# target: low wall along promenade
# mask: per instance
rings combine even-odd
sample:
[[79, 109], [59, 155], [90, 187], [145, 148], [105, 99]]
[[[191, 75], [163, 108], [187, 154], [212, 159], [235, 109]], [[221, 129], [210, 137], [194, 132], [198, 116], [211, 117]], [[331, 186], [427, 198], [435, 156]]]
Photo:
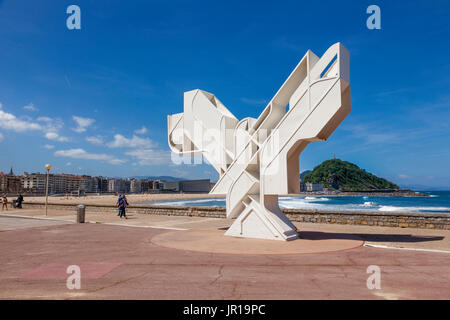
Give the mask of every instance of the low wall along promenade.
[[[360, 225], [417, 228], [438, 229], [445, 229], [450, 230], [450, 213], [394, 212], [352, 211], [339, 211], [291, 209], [283, 209], [283, 211], [291, 221], [314, 223], [343, 224]], [[127, 208], [127, 213], [179, 216], [189, 216], [219, 218], [226, 218], [225, 207], [208, 207], [174, 206], [140, 205], [132, 205]], [[118, 207], [111, 205], [86, 205], [86, 213], [93, 212], [107, 212], [116, 213]], [[75, 215], [76, 209], [76, 205], [70, 204], [48, 204], [49, 209], [64, 210], [72, 210]], [[42, 203], [24, 203], [24, 208], [43, 208], [46, 206]]]

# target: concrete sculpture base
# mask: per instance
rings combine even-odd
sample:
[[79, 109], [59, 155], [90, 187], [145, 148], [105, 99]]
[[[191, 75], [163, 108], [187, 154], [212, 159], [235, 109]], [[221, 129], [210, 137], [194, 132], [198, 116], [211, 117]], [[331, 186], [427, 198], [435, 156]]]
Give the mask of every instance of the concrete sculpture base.
[[278, 195], [299, 193], [300, 184], [299, 175], [299, 155], [309, 143], [326, 140], [351, 111], [350, 95], [349, 52], [338, 42], [330, 47], [321, 58], [308, 51], [257, 119], [248, 117], [238, 121], [230, 112], [213, 94], [198, 89], [184, 93], [184, 112], [168, 116], [168, 137], [169, 145], [173, 152], [180, 154], [202, 154], [221, 176], [210, 193], [226, 196], [227, 218], [237, 218], [226, 234], [231, 236], [279, 240], [291, 240], [297, 238], [297, 230], [281, 211], [278, 205]]
[[280, 209], [278, 205], [278, 197], [275, 195], [276, 199], [270, 199], [273, 201], [269, 206], [266, 195], [266, 202], [264, 206], [260, 206], [257, 196], [249, 195], [251, 201], [239, 215], [231, 226], [226, 232], [225, 235], [241, 237], [281, 240], [295, 240], [298, 236], [296, 228]]
[[273, 241], [262, 239], [245, 239], [225, 237], [222, 230], [212, 229], [208, 229], [198, 230], [194, 230], [167, 232], [156, 235], [150, 240], [154, 244], [163, 247], [189, 251], [213, 253], [226, 254], [259, 254], [268, 255], [291, 254], [303, 254], [333, 252], [358, 248], [364, 245], [364, 241], [356, 236], [348, 238], [338, 238], [335, 234], [310, 231], [302, 231], [298, 240], [286, 242], [282, 241]]

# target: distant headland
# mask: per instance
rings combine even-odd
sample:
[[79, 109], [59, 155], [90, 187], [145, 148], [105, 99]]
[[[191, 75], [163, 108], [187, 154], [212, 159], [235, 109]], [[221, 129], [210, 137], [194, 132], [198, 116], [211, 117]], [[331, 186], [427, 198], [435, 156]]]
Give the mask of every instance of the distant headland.
[[336, 159], [327, 160], [318, 165], [311, 171], [302, 172], [300, 176], [302, 183], [307, 184], [319, 184], [321, 187], [311, 190], [314, 194], [319, 190], [321, 194], [325, 193], [331, 195], [364, 196], [368, 195], [373, 196], [428, 196], [428, 195], [415, 192], [408, 189], [402, 189], [396, 184], [383, 178], [379, 177], [360, 168], [356, 165], [350, 162]]

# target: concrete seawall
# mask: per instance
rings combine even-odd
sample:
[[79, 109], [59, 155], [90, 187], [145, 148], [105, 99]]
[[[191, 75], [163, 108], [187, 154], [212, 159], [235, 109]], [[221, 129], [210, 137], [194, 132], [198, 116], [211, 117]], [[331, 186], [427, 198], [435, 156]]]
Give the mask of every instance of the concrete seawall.
[[[291, 221], [315, 223], [340, 224], [379, 226], [416, 228], [439, 229], [443, 229], [450, 230], [450, 213], [433, 213], [411, 212], [384, 212], [362, 211], [311, 210], [295, 209], [283, 209], [283, 211]], [[226, 218], [225, 207], [204, 207], [182, 206], [168, 206], [132, 205], [127, 208], [127, 213], [163, 215], [207, 217], [216, 218]], [[115, 213], [117, 210], [116, 206], [94, 205], [86, 205], [86, 212], [108, 212]], [[73, 210], [75, 215], [76, 206], [72, 204], [49, 204], [49, 208], [59, 210]], [[24, 203], [24, 208], [43, 208], [46, 206], [42, 203]]]

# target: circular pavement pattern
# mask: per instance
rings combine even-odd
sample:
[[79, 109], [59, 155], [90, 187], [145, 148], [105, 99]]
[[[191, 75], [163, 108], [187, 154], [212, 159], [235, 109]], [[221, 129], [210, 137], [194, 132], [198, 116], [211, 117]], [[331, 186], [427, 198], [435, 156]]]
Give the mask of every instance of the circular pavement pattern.
[[214, 253], [235, 254], [299, 254], [331, 252], [352, 249], [361, 247], [365, 242], [356, 236], [345, 234], [326, 233], [309, 231], [299, 231], [299, 239], [291, 241], [282, 241], [233, 237], [224, 235], [225, 231], [218, 229], [195, 229], [197, 230], [177, 231], [166, 232], [155, 236], [150, 240], [154, 244], [163, 247], [189, 251]]

